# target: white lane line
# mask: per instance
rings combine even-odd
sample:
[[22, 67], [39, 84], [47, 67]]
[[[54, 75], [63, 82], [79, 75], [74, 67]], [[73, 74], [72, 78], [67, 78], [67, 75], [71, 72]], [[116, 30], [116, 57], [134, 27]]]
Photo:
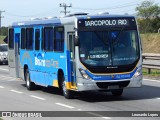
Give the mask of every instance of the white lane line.
[[104, 119], [112, 119], [110, 117], [106, 117], [102, 115], [95, 113], [91, 112], [87, 112], [88, 114], [96, 116], [96, 117], [100, 117]]
[[5, 88], [2, 86], [0, 86], [0, 88]]
[[4, 77], [5, 78], [16, 78], [14, 77], [4, 76], [0, 76], [0, 78]]
[[44, 98], [33, 95], [30, 95], [30, 97], [35, 98], [41, 100], [47, 100]]
[[7, 80], [11, 78], [4, 77], [0, 77], [1, 80]]
[[155, 98], [159, 100], [160, 100], [160, 98]]
[[0, 68], [0, 70], [5, 71], [10, 71], [8, 69], [4, 69]]
[[143, 79], [143, 80], [156, 82], [160, 82], [160, 80], [155, 80], [147, 79]]
[[68, 108], [72, 109], [75, 108], [75, 107], [64, 104], [60, 103], [55, 103], [55, 104]]
[[9, 90], [12, 92], [18, 93], [21, 94], [22, 92], [14, 90]]

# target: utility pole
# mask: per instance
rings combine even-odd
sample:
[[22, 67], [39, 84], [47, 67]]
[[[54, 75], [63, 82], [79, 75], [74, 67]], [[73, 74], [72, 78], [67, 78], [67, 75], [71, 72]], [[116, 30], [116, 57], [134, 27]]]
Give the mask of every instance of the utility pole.
[[68, 5], [65, 4], [67, 3], [60, 3], [60, 5], [59, 3], [60, 7], [64, 7], [64, 11], [60, 11], [65, 14], [65, 17], [67, 13], [70, 13], [70, 11], [67, 11], [67, 7], [72, 7], [72, 4]]
[[1, 11], [0, 9], [0, 36], [1, 34], [1, 18], [3, 18], [2, 13], [2, 12], [6, 12], [5, 11]]

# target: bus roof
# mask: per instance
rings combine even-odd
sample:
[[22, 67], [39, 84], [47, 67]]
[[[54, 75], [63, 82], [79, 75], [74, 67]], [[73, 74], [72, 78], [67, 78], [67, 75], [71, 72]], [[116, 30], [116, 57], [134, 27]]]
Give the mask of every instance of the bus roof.
[[76, 19], [91, 19], [106, 18], [134, 18], [134, 16], [124, 15], [111, 15], [107, 14], [103, 15], [104, 14], [100, 15], [88, 15], [68, 16], [58, 18], [46, 19], [31, 20], [27, 21], [18, 22], [14, 22], [12, 25], [12, 27], [24, 26], [28, 26], [41, 25], [56, 25], [69, 24], [74, 23]]

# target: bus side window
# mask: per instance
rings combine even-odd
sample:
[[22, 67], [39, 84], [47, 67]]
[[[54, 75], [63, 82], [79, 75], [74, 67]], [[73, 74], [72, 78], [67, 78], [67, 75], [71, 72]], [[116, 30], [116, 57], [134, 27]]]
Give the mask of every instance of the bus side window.
[[21, 31], [21, 49], [26, 49], [26, 32], [25, 28], [22, 28]]
[[63, 52], [64, 50], [64, 27], [55, 27], [54, 32], [54, 51]]
[[9, 49], [14, 49], [14, 29], [9, 29]]
[[34, 32], [33, 28], [27, 28], [26, 31], [26, 49], [31, 50], [33, 50], [33, 34], [34, 36], [33, 32]]
[[54, 31], [53, 33], [53, 27], [45, 27], [44, 30], [44, 38], [42, 42], [44, 50], [47, 51], [53, 51], [53, 37], [54, 39], [53, 35]]
[[37, 29], [35, 31], [35, 50], [39, 50], [40, 48], [40, 31], [41, 30]]

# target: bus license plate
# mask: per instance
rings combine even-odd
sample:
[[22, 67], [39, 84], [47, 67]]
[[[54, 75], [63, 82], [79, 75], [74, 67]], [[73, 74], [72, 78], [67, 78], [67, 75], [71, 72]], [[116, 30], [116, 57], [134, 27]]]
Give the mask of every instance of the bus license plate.
[[108, 89], [119, 89], [119, 86], [108, 86]]

